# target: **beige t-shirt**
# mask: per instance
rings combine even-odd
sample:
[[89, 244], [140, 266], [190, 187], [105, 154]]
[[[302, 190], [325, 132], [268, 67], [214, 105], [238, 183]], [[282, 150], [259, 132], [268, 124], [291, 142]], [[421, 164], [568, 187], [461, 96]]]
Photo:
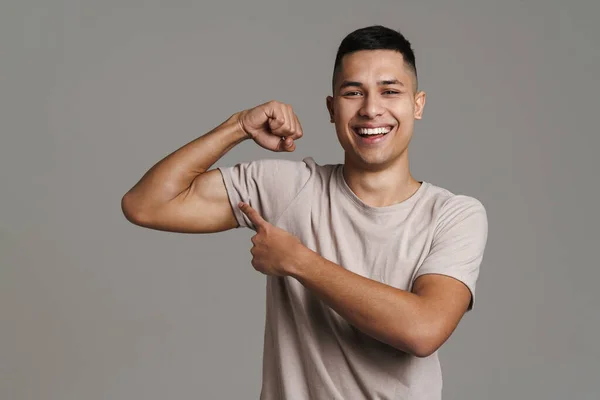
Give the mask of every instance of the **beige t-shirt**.
[[[424, 181], [415, 194], [403, 202], [385, 207], [371, 207], [360, 200], [347, 185], [342, 173], [343, 165], [319, 165], [310, 157], [301, 162], [282, 160], [260, 160], [220, 169], [239, 226], [254, 229], [253, 225], [237, 206], [239, 201], [246, 201], [269, 222], [297, 236], [303, 244], [327, 259], [353, 272], [403, 290], [411, 290], [414, 280], [421, 275], [431, 273], [447, 275], [462, 281], [473, 295], [487, 238], [487, 216], [483, 205], [473, 197], [458, 195]], [[441, 400], [442, 381], [441, 370], [437, 352], [428, 357], [419, 358], [398, 350], [363, 333], [347, 322], [294, 278], [267, 276], [267, 299], [261, 400], [400, 399]]]

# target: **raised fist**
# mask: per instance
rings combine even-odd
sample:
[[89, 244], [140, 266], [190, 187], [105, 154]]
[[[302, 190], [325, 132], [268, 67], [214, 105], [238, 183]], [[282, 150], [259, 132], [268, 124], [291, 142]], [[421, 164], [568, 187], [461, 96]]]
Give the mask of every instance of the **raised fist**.
[[283, 151], [288, 151], [290, 152], [295, 150], [295, 140], [301, 138], [303, 134], [301, 125], [291, 106], [277, 101], [271, 101], [241, 112], [238, 121], [242, 130], [260, 146], [269, 150], [278, 152]]

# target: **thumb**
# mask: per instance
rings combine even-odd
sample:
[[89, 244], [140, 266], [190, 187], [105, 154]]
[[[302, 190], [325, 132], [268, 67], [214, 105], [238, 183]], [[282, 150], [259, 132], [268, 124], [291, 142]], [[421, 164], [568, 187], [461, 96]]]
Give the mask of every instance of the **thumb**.
[[255, 226], [258, 231], [265, 228], [268, 224], [268, 222], [264, 220], [260, 214], [254, 209], [249, 205], [243, 202], [239, 202], [238, 206], [242, 212], [246, 215]]
[[294, 141], [291, 137], [287, 136], [289, 137], [282, 137], [279, 143], [278, 151], [292, 151], [295, 149], [295, 145]]

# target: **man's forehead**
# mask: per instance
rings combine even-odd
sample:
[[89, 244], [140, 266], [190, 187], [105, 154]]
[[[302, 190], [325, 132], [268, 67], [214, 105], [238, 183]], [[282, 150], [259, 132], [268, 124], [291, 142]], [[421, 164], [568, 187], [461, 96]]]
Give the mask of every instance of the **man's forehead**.
[[414, 86], [414, 74], [410, 68], [405, 62], [401, 53], [393, 50], [366, 50], [349, 54], [343, 57], [336, 78], [336, 86], [340, 86], [344, 82], [360, 82], [364, 84], [379, 84], [384, 81], [391, 85], [392, 80], [405, 86]]
[[402, 70], [396, 67], [391, 69], [355, 69], [342, 69], [340, 70], [336, 79], [336, 86], [339, 87], [352, 85], [350, 86], [389, 85], [396, 85], [406, 87], [414, 86], [414, 77], [407, 68], [400, 67]]

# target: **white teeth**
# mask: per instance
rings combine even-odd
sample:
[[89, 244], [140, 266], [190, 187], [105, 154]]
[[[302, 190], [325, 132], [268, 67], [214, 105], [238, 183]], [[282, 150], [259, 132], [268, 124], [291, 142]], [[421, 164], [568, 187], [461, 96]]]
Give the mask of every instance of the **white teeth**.
[[377, 128], [358, 128], [356, 129], [359, 134], [364, 135], [375, 135], [384, 134], [388, 133], [391, 129], [390, 127], [381, 127]]

